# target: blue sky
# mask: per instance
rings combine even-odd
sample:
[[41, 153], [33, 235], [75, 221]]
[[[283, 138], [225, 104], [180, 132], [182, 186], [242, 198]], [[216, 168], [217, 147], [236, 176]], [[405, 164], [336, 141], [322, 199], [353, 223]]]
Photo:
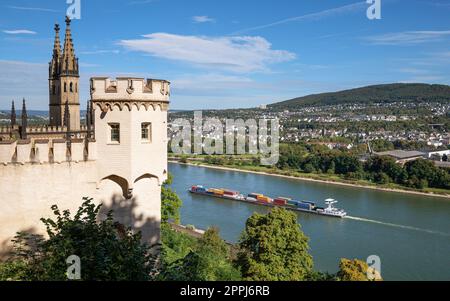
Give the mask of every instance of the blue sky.
[[[450, 0], [382, 0], [382, 20], [369, 20], [366, 15], [367, 1], [347, 0], [223, 0], [81, 0], [81, 19], [72, 21], [72, 30], [76, 53], [80, 60], [81, 78], [81, 101], [83, 108], [89, 97], [89, 76], [135, 76], [166, 79], [172, 82], [171, 109], [194, 109], [250, 107], [284, 100], [313, 93], [333, 91], [374, 84], [397, 82], [416, 82], [450, 84]], [[64, 18], [67, 7], [66, 0], [2, 0], [0, 6], [0, 108], [7, 109], [12, 99], [27, 98], [29, 109], [48, 109], [48, 63], [51, 57], [54, 35], [53, 27], [56, 22], [60, 23], [62, 35], [65, 29]]]

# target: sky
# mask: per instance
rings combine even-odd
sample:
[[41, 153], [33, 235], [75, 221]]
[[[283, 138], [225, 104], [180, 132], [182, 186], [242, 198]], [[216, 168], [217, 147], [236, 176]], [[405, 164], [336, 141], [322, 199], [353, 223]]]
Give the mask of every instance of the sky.
[[450, 0], [381, 0], [381, 19], [369, 20], [366, 12], [370, 5], [366, 1], [350, 0], [121, 0], [1, 0], [0, 5], [0, 109], [9, 109], [11, 100], [19, 101], [25, 96], [29, 109], [48, 110], [48, 63], [51, 58], [54, 36], [54, 23], [60, 23], [63, 43], [65, 26], [64, 19], [68, 6], [67, 1], [80, 1], [80, 19], [74, 19], [71, 25], [75, 51], [80, 63], [80, 102], [84, 108], [89, 98], [89, 78], [93, 76], [132, 76], [170, 80], [171, 84], [171, 109], [213, 109], [254, 107], [310, 94], [342, 90], [369, 85], [398, 82], [410, 82], [450, 84]]

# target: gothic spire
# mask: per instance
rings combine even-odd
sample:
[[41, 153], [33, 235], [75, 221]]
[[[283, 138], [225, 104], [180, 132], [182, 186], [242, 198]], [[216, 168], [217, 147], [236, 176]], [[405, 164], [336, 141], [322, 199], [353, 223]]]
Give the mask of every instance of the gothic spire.
[[21, 132], [21, 137], [22, 139], [26, 139], [27, 137], [26, 131], [27, 127], [27, 116], [26, 105], [25, 98], [23, 98], [22, 113], [21, 117], [22, 121]]
[[59, 33], [60, 29], [59, 24], [55, 24], [54, 31], [55, 29], [55, 36], [53, 52], [53, 56], [59, 59], [59, 58], [61, 54], [61, 47]]
[[11, 114], [11, 127], [15, 126], [16, 124], [16, 114], [14, 100], [12, 101]]
[[62, 58], [62, 70], [61, 70], [63, 74], [78, 75], [78, 60], [75, 55], [70, 25], [71, 23], [70, 17], [66, 16], [66, 27], [64, 44], [64, 48]]

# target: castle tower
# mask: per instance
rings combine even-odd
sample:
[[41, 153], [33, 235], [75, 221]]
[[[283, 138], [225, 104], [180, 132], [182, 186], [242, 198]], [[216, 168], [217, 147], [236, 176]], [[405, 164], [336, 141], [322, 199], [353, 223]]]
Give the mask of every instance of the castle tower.
[[[147, 229], [141, 229], [144, 239], [154, 242], [159, 241], [159, 230], [161, 203], [161, 186], [167, 178], [167, 115], [170, 90], [170, 83], [164, 80], [145, 80], [141, 78], [118, 78], [114, 80], [106, 78], [91, 78], [91, 108], [94, 116], [96, 148], [98, 153], [97, 164], [99, 184], [99, 189], [108, 184], [118, 188], [122, 198], [126, 202], [136, 202], [143, 215], [143, 221], [152, 221]], [[112, 187], [108, 187], [105, 191], [111, 191]]]
[[59, 34], [60, 28], [58, 24], [55, 25], [55, 36], [52, 60], [49, 62], [49, 71], [50, 125], [55, 126], [63, 126], [66, 103], [68, 104], [70, 116], [70, 129], [76, 131], [80, 129], [80, 115], [79, 92], [79, 76], [78, 57], [76, 59], [72, 38], [70, 25], [71, 21], [69, 17], [66, 17], [66, 28], [64, 44], [64, 48], [62, 52], [61, 50]]

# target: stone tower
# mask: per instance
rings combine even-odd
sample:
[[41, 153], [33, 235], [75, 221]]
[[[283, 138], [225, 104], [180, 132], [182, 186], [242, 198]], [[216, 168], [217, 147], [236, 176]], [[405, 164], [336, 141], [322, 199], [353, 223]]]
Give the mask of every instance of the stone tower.
[[[91, 107], [94, 111], [95, 139], [98, 156], [97, 161], [98, 179], [100, 179], [99, 194], [104, 189], [109, 192], [115, 187], [121, 187], [119, 192], [124, 199], [136, 203], [143, 215], [142, 223], [147, 225], [135, 225], [135, 227], [143, 227], [142, 231], [144, 239], [154, 242], [159, 241], [159, 223], [161, 216], [161, 186], [167, 178], [167, 114], [169, 102], [170, 82], [163, 80], [155, 80], [139, 78], [122, 78], [112, 79], [101, 77], [91, 78]], [[112, 181], [115, 185], [103, 187], [101, 185], [110, 185]]]
[[[67, 126], [70, 130], [75, 131], [80, 130], [80, 115], [79, 92], [79, 74], [78, 59], [75, 55], [70, 26], [71, 20], [66, 16], [66, 28], [64, 44], [64, 50], [61, 49], [59, 34], [60, 28], [58, 24], [55, 25], [55, 38], [52, 59], [49, 64], [49, 89], [50, 101], [49, 105], [50, 117], [50, 126]], [[64, 118], [67, 106], [68, 112], [71, 118]], [[70, 120], [70, 124], [66, 124], [65, 119]]]

